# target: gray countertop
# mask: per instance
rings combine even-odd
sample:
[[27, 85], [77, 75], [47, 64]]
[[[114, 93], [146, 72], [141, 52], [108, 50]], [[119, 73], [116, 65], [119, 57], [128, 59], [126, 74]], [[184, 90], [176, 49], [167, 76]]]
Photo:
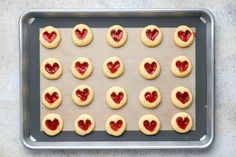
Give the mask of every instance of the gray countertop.
[[[40, 0], [24, 0], [20, 1], [14, 0], [1, 1], [0, 8], [0, 84], [0, 157], [14, 156], [22, 156], [26, 157], [39, 156], [47, 157], [58, 156], [56, 157], [65, 156], [95, 156], [93, 157], [117, 156], [126, 157], [131, 156], [135, 156], [139, 157], [144, 156], [208, 156], [236, 156], [236, 96], [233, 96], [236, 92], [235, 84], [236, 80], [236, 22], [236, 0], [188, 0], [139, 0], [116, 0], [94, 0], [93, 2], [86, 0]], [[31, 9], [54, 9], [71, 8], [77, 9], [82, 8], [207, 8], [214, 14], [216, 22], [215, 64], [216, 72], [216, 93], [215, 97], [216, 115], [216, 134], [214, 143], [208, 149], [202, 150], [92, 150], [39, 150], [35, 151], [25, 148], [20, 141], [20, 134], [19, 113], [20, 109], [19, 102], [19, 59], [18, 36], [18, 20], [20, 15], [24, 10]]]

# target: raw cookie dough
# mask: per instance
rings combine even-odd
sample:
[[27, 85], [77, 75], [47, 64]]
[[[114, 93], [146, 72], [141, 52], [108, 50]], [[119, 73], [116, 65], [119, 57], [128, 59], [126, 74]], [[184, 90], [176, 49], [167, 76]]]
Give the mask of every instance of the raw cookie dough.
[[141, 39], [144, 44], [149, 47], [154, 47], [160, 44], [163, 38], [162, 32], [160, 28], [155, 25], [149, 25], [147, 26], [143, 29], [143, 30], [141, 34]]
[[52, 113], [50, 113], [45, 116], [44, 117], [42, 120], [42, 128], [45, 133], [50, 136], [54, 136], [58, 134], [62, 131], [63, 127], [63, 121], [60, 115], [58, 114]]
[[160, 65], [156, 59], [149, 57], [145, 58], [144, 58], [141, 63], [140, 66], [140, 73], [143, 78], [151, 80], [149, 79], [155, 79], [158, 75], [159, 77], [160, 71]]
[[93, 117], [91, 115], [87, 114], [83, 114], [79, 116], [78, 116], [75, 121], [74, 124], [74, 128], [76, 133], [82, 136], [86, 135], [90, 133], [94, 130], [95, 126], [95, 122]]
[[112, 26], [107, 30], [106, 37], [108, 44], [112, 46], [113, 47], [117, 48], [123, 46], [126, 42], [127, 38], [127, 34], [125, 29], [122, 26], [118, 25], [114, 25]]
[[180, 47], [184, 48], [190, 46], [193, 42], [195, 37], [194, 33], [189, 27], [184, 25], [179, 25], [181, 26], [177, 27], [174, 33], [174, 40], [177, 46], [178, 45]]
[[91, 62], [88, 58], [83, 57], [79, 57], [73, 61], [71, 65], [71, 71], [73, 75], [77, 78], [81, 79], [85, 79], [89, 77], [92, 74], [93, 70], [93, 66]]
[[161, 100], [161, 95], [158, 89], [152, 86], [149, 86], [145, 88], [141, 91], [139, 98], [140, 102], [144, 107], [149, 108], [151, 109], [156, 107], [160, 104]]
[[177, 87], [172, 91], [171, 96], [172, 103], [177, 107], [180, 108], [186, 108], [190, 106], [192, 102], [192, 95], [189, 89], [185, 87], [181, 86], [179, 87]]
[[46, 88], [42, 93], [41, 98], [44, 105], [46, 107], [50, 109], [54, 109], [58, 107], [58, 105], [59, 107], [62, 101], [62, 95], [59, 89], [55, 87], [51, 87], [53, 86]]
[[106, 76], [110, 78], [116, 78], [120, 76], [124, 73], [124, 69], [125, 69], [124, 65], [121, 59], [120, 58], [115, 56], [116, 57], [111, 57], [106, 59], [103, 64], [103, 71]]
[[188, 113], [184, 112], [178, 112], [180, 113], [176, 113], [172, 118], [171, 123], [172, 128], [176, 131], [180, 133], [185, 133], [191, 130], [193, 125], [192, 119], [190, 115]]
[[139, 120], [139, 123], [138, 123], [140, 131], [145, 134], [148, 135], [154, 135], [158, 133], [160, 129], [160, 125], [161, 126], [159, 118], [152, 114], [145, 114], [147, 115], [143, 115]]
[[113, 87], [108, 90], [106, 96], [106, 101], [110, 108], [111, 107], [113, 109], [118, 109], [124, 106], [127, 102], [128, 97], [127, 96], [125, 89], [121, 87], [115, 86], [117, 87]]
[[172, 72], [175, 76], [180, 77], [184, 77], [190, 74], [190, 73], [192, 69], [192, 65], [190, 60], [185, 56], [179, 56], [177, 57], [172, 60], [171, 69]]
[[59, 44], [61, 40], [61, 36], [60, 31], [56, 28], [52, 26], [47, 26], [43, 28], [40, 32], [39, 38], [40, 42], [44, 47], [52, 49], [50, 48], [56, 48]]
[[111, 135], [115, 136], [119, 136], [124, 133], [124, 132], [126, 128], [126, 122], [124, 118], [122, 116], [118, 115], [113, 115], [107, 119], [105, 125], [106, 132]]
[[55, 58], [50, 58], [52, 57], [45, 59], [41, 64], [40, 70], [41, 70], [42, 75], [48, 79], [52, 79], [52, 80], [60, 78], [61, 74], [62, 76], [63, 68], [59, 60]]
[[88, 26], [84, 24], [79, 24], [75, 26], [72, 30], [72, 39], [74, 44], [80, 47], [82, 47], [88, 45], [92, 42], [93, 38], [93, 33], [89, 27], [90, 26]]
[[75, 88], [74, 89], [72, 93], [72, 98], [73, 102], [79, 106], [85, 106], [91, 103], [93, 99], [94, 95], [93, 89], [90, 86], [83, 84], [84, 85], [80, 85]]

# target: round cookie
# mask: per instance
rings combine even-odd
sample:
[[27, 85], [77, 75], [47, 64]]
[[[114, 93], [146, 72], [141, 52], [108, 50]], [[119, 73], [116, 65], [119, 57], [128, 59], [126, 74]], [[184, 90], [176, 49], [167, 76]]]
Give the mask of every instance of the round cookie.
[[126, 31], [122, 26], [118, 25], [114, 25], [112, 26], [107, 30], [106, 35], [106, 39], [109, 45], [116, 48], [123, 46], [126, 43], [127, 39], [127, 35]]
[[45, 59], [41, 64], [41, 65], [40, 69], [43, 76], [48, 79], [52, 79], [52, 80], [60, 78], [61, 74], [62, 76], [63, 68], [59, 60], [55, 58], [50, 58], [52, 57]]
[[185, 56], [179, 56], [177, 57], [172, 60], [171, 69], [172, 72], [175, 76], [180, 77], [184, 77], [190, 74], [190, 73], [192, 69], [192, 65], [190, 60]]
[[49, 87], [45, 89], [42, 93], [41, 98], [44, 105], [46, 107], [50, 109], [54, 109], [58, 107], [58, 105], [59, 107], [62, 101], [62, 95], [59, 89], [55, 87]]
[[47, 26], [45, 27], [41, 30], [40, 31], [39, 39], [41, 44], [45, 47], [50, 49], [52, 48], [56, 48], [59, 44], [61, 40], [61, 36], [60, 31], [56, 28], [52, 26]]
[[144, 44], [149, 47], [154, 47], [158, 45], [162, 42], [163, 37], [161, 29], [155, 25], [149, 25], [147, 26], [142, 30], [141, 35], [141, 39]]
[[106, 132], [111, 135], [115, 136], [119, 136], [124, 133], [124, 132], [126, 128], [126, 122], [124, 118], [122, 116], [118, 115], [113, 115], [107, 119], [105, 125]]
[[193, 42], [195, 37], [194, 33], [188, 26], [184, 25], [180, 25], [179, 28], [178, 26], [174, 32], [174, 40], [177, 46], [178, 45], [180, 47], [184, 48], [190, 46]]
[[148, 57], [146, 58], [144, 58], [141, 63], [140, 66], [140, 73], [143, 78], [151, 80], [152, 79], [154, 79], [159, 76], [160, 72], [160, 65], [157, 60], [153, 59], [155, 58]]
[[177, 87], [172, 91], [171, 96], [172, 103], [177, 107], [180, 108], [186, 108], [190, 106], [192, 102], [192, 95], [189, 89], [185, 87], [181, 86], [179, 87]]
[[120, 76], [124, 73], [124, 69], [125, 69], [123, 62], [119, 57], [114, 56], [114, 57], [107, 58], [104, 62], [103, 65], [103, 71], [106, 76], [110, 78], [116, 78]]
[[149, 135], [154, 135], [158, 133], [160, 129], [160, 125], [161, 126], [159, 118], [152, 114], [145, 114], [147, 115], [143, 115], [139, 120], [139, 123], [138, 123], [140, 131], [144, 134]]
[[118, 109], [124, 106], [127, 102], [128, 97], [124, 88], [116, 86], [117, 87], [113, 87], [108, 90], [106, 96], [106, 101], [110, 108], [114, 109]]
[[176, 131], [180, 133], [185, 133], [191, 130], [193, 126], [192, 118], [191, 117], [188, 113], [184, 112], [178, 112], [180, 113], [176, 113], [172, 118], [171, 123], [172, 128]]
[[45, 133], [50, 136], [54, 136], [58, 134], [62, 131], [63, 127], [63, 121], [60, 115], [58, 114], [52, 113], [48, 113], [50, 114], [45, 115], [42, 120], [42, 128]]
[[76, 133], [82, 136], [86, 135], [90, 133], [94, 130], [95, 126], [95, 122], [93, 117], [91, 115], [85, 114], [81, 114], [83, 115], [78, 116], [75, 121], [74, 124], [74, 128]]
[[72, 98], [73, 102], [79, 106], [85, 106], [91, 103], [93, 99], [94, 95], [93, 89], [90, 86], [83, 84], [84, 85], [80, 85], [75, 88], [74, 89], [72, 93]]
[[85, 79], [87, 78], [92, 74], [93, 70], [93, 66], [91, 62], [88, 58], [83, 57], [79, 57], [73, 61], [71, 65], [71, 71], [73, 75], [74, 76], [79, 79]]
[[72, 30], [72, 40], [74, 44], [80, 47], [86, 46], [90, 44], [92, 42], [93, 38], [93, 33], [89, 27], [90, 26], [88, 26], [84, 24], [79, 24], [75, 26]]
[[149, 108], [151, 109], [156, 107], [160, 104], [161, 100], [161, 95], [158, 89], [152, 86], [149, 86], [145, 88], [141, 91], [139, 98], [140, 102], [144, 107]]

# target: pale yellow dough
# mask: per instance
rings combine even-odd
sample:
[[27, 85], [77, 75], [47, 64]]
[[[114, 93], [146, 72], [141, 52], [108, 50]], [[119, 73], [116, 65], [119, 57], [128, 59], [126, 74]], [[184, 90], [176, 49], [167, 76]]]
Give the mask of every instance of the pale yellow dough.
[[[180, 47], [184, 48], [189, 46], [193, 43], [195, 36], [193, 31], [188, 26], [184, 25], [180, 25], [179, 28], [178, 26], [174, 32], [174, 41], [176, 44], [177, 45]], [[191, 32], [191, 36], [190, 37], [186, 42], [182, 40], [178, 37], [178, 32], [181, 31], [185, 31], [188, 30]]]
[[[87, 114], [83, 114], [79, 116], [78, 116], [75, 121], [74, 124], [74, 128], [76, 133], [82, 136], [84, 136], [90, 133], [94, 130], [95, 126], [95, 122], [93, 117], [91, 115]], [[88, 128], [87, 130], [84, 130], [79, 127], [78, 123], [80, 120], [84, 120], [83, 121], [86, 125], [86, 120], [90, 120], [91, 124]]]
[[[48, 113], [50, 114], [45, 115], [42, 120], [42, 128], [45, 133], [50, 136], [54, 136], [58, 134], [62, 131], [63, 127], [63, 121], [62, 117], [58, 114], [52, 113]], [[57, 119], [59, 121], [59, 125], [58, 126], [56, 129], [57, 130], [52, 130], [47, 127], [45, 123], [48, 119], [49, 120], [54, 121], [52, 120]]]
[[[158, 133], [160, 129], [161, 124], [159, 118], [152, 114], [145, 114], [147, 115], [143, 115], [139, 120], [138, 125], [140, 130], [143, 134], [150, 135], [154, 135]], [[149, 130], [145, 128], [144, 123], [145, 119], [146, 120], [150, 123], [153, 121], [157, 122], [156, 123], [156, 127], [152, 130]]]
[[[46, 88], [42, 93], [41, 97], [42, 103], [43, 101], [44, 106], [50, 109], [54, 109], [60, 106], [60, 105], [62, 101], [62, 95], [59, 89], [55, 87], [51, 87], [53, 86]], [[54, 101], [56, 102], [50, 103], [47, 101], [46, 102], [45, 96], [46, 94], [50, 94], [52, 97], [52, 95], [55, 91], [56, 92], [58, 96], [57, 100]]]
[[[74, 76], [79, 79], [85, 79], [87, 78], [92, 74], [93, 70], [93, 65], [91, 61], [87, 58], [83, 57], [79, 57], [73, 61], [71, 65], [71, 71], [73, 75]], [[85, 72], [83, 73], [81, 73], [78, 71], [77, 70], [75, 67], [77, 62], [79, 62], [81, 64], [87, 63], [88, 65], [88, 66]]]
[[[181, 112], [177, 113], [173, 116], [171, 121], [171, 125], [174, 130], [179, 133], [186, 133], [190, 131], [192, 129], [193, 125], [192, 117], [187, 113], [185, 112]], [[182, 117], [184, 119], [186, 117], [190, 118], [189, 119], [189, 122], [185, 129], [180, 128], [177, 123], [176, 120], [178, 117]]]
[[[128, 36], [126, 31], [122, 26], [118, 25], [114, 25], [112, 26], [107, 30], [106, 35], [106, 39], [109, 45], [115, 48], [118, 48], [122, 46], [126, 43], [127, 39]], [[120, 30], [124, 33], [123, 34], [122, 38], [118, 41], [116, 41], [112, 38], [111, 33], [112, 29], [113, 30], [117, 31]]]
[[[189, 107], [191, 105], [192, 101], [192, 96], [191, 91], [187, 88], [182, 86], [178, 86], [180, 87], [177, 87], [172, 91], [171, 96], [172, 103], [177, 107], [182, 109], [185, 108]], [[183, 103], [179, 100], [178, 100], [176, 95], [178, 91], [179, 92], [182, 94], [184, 94], [184, 92], [187, 92], [188, 94], [188, 101], [187, 101], [184, 103]]]
[[[160, 65], [156, 59], [150, 57], [146, 57], [148, 58], [145, 58], [141, 61], [139, 70], [142, 77], [149, 80], [154, 79], [159, 76], [161, 69]], [[157, 65], [157, 66], [154, 72], [150, 74], [150, 72], [149, 74], [145, 68], [145, 64], [147, 63], [152, 64], [154, 61]]]
[[[127, 94], [124, 88], [116, 86], [111, 88], [107, 91], [106, 97], [106, 101], [109, 107], [113, 109], [119, 109], [123, 107], [127, 102], [128, 98]], [[114, 99], [118, 98], [119, 97], [119, 93], [123, 93], [123, 98], [119, 101], [121, 102], [117, 103], [112, 99], [112, 93], [114, 96], [113, 95]]]
[[[172, 73], [176, 76], [179, 77], [184, 77], [190, 74], [190, 73], [192, 69], [192, 65], [190, 60], [185, 56], [179, 56], [175, 57], [172, 61], [171, 68]], [[182, 73], [176, 65], [176, 62], [179, 61], [183, 63], [185, 61], [189, 62], [188, 63], [188, 68], [184, 71]]]
[[[93, 38], [93, 33], [89, 26], [88, 26], [84, 24], [79, 24], [77, 25], [73, 28], [71, 32], [72, 36], [72, 40], [74, 44], [80, 47], [86, 46], [90, 44], [92, 42]], [[87, 34], [85, 35], [83, 39], [79, 39], [76, 35], [76, 33], [75, 33], [77, 29], [82, 32], [83, 32], [84, 29], [87, 30]]]
[[[158, 89], [152, 86], [149, 86], [145, 88], [141, 91], [139, 98], [140, 102], [145, 108], [149, 108], [151, 109], [156, 107], [160, 104], [161, 100], [161, 94]], [[151, 102], [145, 99], [147, 98], [145, 98], [146, 92], [148, 95], [147, 91], [148, 92], [152, 95], [156, 93], [152, 93], [155, 92], [157, 93], [157, 97], [155, 101], [152, 102], [151, 100]]]
[[[149, 47], [154, 47], [158, 45], [162, 42], [163, 37], [162, 30], [158, 27], [155, 25], [149, 25], [147, 26], [142, 30], [141, 35], [141, 39], [144, 44], [145, 45]], [[154, 40], [152, 40], [148, 38], [146, 33], [148, 32], [146, 31], [154, 31], [155, 29], [159, 32], [158, 33]]]
[[[73, 102], [79, 106], [86, 106], [90, 104], [93, 100], [94, 94], [93, 89], [88, 85], [83, 84], [81, 85], [80, 85], [74, 88], [73, 92], [72, 93], [72, 98]], [[87, 89], [88, 90], [88, 94], [86, 99], [84, 100], [83, 100], [79, 97], [82, 94], [79, 94], [79, 96], [77, 96], [76, 91], [79, 90], [83, 93], [86, 93]], [[82, 95], [82, 96], [84, 95], [84, 94]]]
[[[125, 67], [122, 60], [121, 59], [121, 58], [115, 56], [113, 57], [108, 58], [104, 61], [103, 66], [103, 71], [106, 76], [110, 78], [115, 78], [119, 77], [124, 73]], [[120, 64], [120, 65], [117, 70], [116, 72], [112, 73], [109, 69], [107, 64], [110, 62], [113, 64], [114, 64], [118, 61]]]
[[[52, 26], [47, 26], [43, 28], [40, 32], [39, 39], [41, 44], [45, 47], [50, 49], [55, 48], [58, 46], [61, 40], [61, 35], [59, 29], [56, 28]], [[46, 40], [45, 39], [43, 36], [44, 32], [46, 32], [50, 33], [55, 32], [57, 36], [56, 37], [51, 43]]]
[[[118, 115], [113, 115], [107, 119], [105, 125], [106, 132], [110, 135], [115, 136], [119, 136], [123, 134], [126, 128], [126, 122], [124, 118], [122, 116]], [[116, 131], [113, 130], [110, 126], [110, 122], [113, 121], [115, 122], [113, 123], [117, 123], [118, 120], [121, 120], [123, 123], [120, 128]]]

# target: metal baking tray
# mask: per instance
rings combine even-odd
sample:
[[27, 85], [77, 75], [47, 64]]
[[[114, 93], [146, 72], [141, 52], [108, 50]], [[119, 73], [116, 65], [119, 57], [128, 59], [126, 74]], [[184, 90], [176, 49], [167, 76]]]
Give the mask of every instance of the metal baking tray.
[[[206, 9], [125, 9], [119, 10], [115, 9], [97, 10], [81, 10], [30, 10], [23, 13], [20, 18], [19, 22], [20, 60], [20, 81], [21, 85], [20, 92], [21, 104], [21, 132], [23, 144], [27, 147], [33, 149], [172, 149], [195, 148], [206, 148], [213, 142], [214, 136], [214, 19], [212, 14]], [[155, 24], [161, 27], [177, 27], [178, 25], [185, 24], [196, 28], [196, 56], [195, 60], [196, 74], [195, 78], [196, 116], [195, 129], [186, 134], [179, 134], [170, 130], [163, 130], [155, 136], [146, 136], [142, 134], [137, 130], [127, 131], [120, 137], [113, 137], [109, 136], [103, 131], [95, 131], [88, 136], [80, 137], [72, 131], [64, 131], [58, 136], [52, 138], [45, 135], [40, 129], [40, 72], [39, 68], [40, 62], [40, 58], [39, 51], [40, 47], [38, 37], [39, 29], [46, 25], [54, 25], [60, 28], [72, 28], [79, 20], [96, 28], [107, 27], [113, 24], [121, 24], [125, 27], [142, 27], [149, 24]]]

